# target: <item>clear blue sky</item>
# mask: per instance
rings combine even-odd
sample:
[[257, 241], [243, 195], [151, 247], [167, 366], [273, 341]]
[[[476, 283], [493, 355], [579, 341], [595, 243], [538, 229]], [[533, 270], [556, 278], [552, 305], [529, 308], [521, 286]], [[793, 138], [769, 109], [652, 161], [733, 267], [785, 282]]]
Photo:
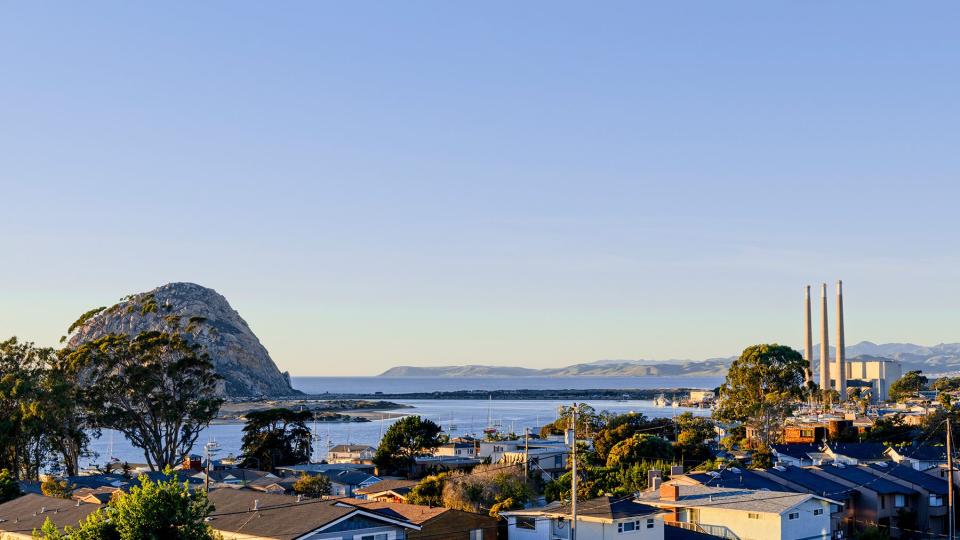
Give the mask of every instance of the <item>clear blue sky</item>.
[[0, 238], [0, 333], [52, 345], [79, 313], [170, 281], [193, 281], [221, 291], [249, 322], [281, 367], [302, 375], [372, 374], [396, 364], [482, 363], [545, 367], [606, 358], [700, 358], [732, 354], [757, 341], [802, 342], [802, 285], [845, 279], [848, 341], [960, 342], [960, 217], [960, 41], [957, 2], [481, 2], [407, 2], [21, 2], [0, 4]]

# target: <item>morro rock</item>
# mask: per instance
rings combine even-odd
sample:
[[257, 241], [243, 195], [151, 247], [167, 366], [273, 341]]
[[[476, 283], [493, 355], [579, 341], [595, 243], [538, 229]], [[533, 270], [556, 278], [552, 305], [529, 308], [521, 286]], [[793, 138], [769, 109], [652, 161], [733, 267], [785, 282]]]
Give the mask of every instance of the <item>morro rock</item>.
[[190, 342], [199, 345], [210, 357], [218, 374], [223, 378], [222, 393], [229, 397], [276, 397], [300, 394], [290, 386], [289, 374], [280, 371], [249, 326], [229, 304], [225, 297], [213, 290], [193, 283], [171, 283], [144, 293], [130, 295], [111, 307], [95, 309], [85, 314], [70, 329], [69, 345], [73, 346], [109, 334], [123, 334], [134, 336], [145, 331], [159, 331], [180, 334]]

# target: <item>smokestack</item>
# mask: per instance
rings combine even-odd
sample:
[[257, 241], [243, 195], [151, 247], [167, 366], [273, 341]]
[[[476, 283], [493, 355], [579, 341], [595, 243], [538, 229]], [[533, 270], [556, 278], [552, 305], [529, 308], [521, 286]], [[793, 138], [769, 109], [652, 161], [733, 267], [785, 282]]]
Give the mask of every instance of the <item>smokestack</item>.
[[840, 394], [840, 400], [846, 399], [846, 376], [845, 353], [844, 324], [842, 287], [842, 281], [837, 281], [837, 327], [836, 350], [836, 371], [837, 389]]
[[810, 287], [808, 284], [805, 289], [805, 340], [804, 357], [807, 362], [807, 368], [805, 374], [805, 382], [810, 382], [813, 377], [813, 355], [812, 332], [811, 304], [810, 291]]
[[821, 305], [821, 312], [822, 316], [821, 327], [821, 342], [820, 365], [820, 384], [821, 388], [826, 390], [831, 388], [830, 371], [829, 346], [829, 332], [827, 306], [827, 286], [825, 282], [822, 284]]

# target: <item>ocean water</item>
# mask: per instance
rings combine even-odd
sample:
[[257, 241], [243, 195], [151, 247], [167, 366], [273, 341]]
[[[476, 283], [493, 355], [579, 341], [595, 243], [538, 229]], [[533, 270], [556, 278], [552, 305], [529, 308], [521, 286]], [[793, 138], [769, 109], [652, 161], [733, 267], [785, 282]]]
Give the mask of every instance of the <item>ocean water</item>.
[[[348, 442], [376, 446], [382, 434], [396, 419], [387, 418], [387, 413], [417, 414], [437, 422], [449, 433], [455, 436], [469, 434], [481, 435], [488, 422], [498, 426], [501, 431], [522, 433], [525, 427], [535, 428], [556, 419], [558, 407], [569, 403], [550, 400], [410, 400], [402, 402], [413, 408], [385, 411], [381, 420], [361, 423], [319, 423], [314, 433], [316, 438], [314, 459], [322, 459], [328, 446]], [[132, 446], [121, 434], [110, 430], [103, 430], [102, 436], [91, 443], [91, 448], [97, 455], [82, 461], [84, 465], [95, 463], [103, 464], [111, 457], [133, 463], [141, 463], [145, 461], [141, 450]], [[670, 417], [689, 411], [696, 415], [709, 415], [710, 411], [706, 409], [668, 408], [657, 407], [649, 400], [617, 401], [586, 401], [599, 412], [605, 410], [621, 413], [633, 411], [652, 417]], [[220, 446], [219, 458], [240, 453], [243, 424], [217, 424], [209, 427], [199, 437], [193, 452], [200, 454], [205, 443], [214, 439]]]
[[680, 387], [710, 389], [720, 386], [724, 379], [719, 376], [695, 377], [665, 376], [649, 376], [645, 377], [419, 377], [291, 377], [291, 384], [295, 388], [309, 394], [338, 393], [369, 393], [379, 391], [387, 394], [433, 391], [485, 390], [509, 390], [622, 389], [676, 388]]

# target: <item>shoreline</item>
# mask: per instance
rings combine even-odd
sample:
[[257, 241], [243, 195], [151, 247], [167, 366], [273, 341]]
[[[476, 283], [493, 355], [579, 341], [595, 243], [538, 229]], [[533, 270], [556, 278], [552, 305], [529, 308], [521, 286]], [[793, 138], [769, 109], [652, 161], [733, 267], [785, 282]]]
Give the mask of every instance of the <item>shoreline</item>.
[[618, 389], [614, 388], [580, 389], [528, 389], [506, 390], [465, 390], [393, 393], [380, 392], [362, 393], [336, 393], [308, 394], [278, 398], [272, 400], [235, 398], [234, 403], [272, 402], [277, 401], [291, 402], [300, 400], [321, 402], [325, 401], [402, 400], [482, 400], [490, 399], [499, 400], [558, 400], [581, 399], [618, 401], [625, 400], [651, 400], [662, 394], [671, 398], [688, 398], [691, 391], [705, 389], [690, 387], [641, 389], [632, 388]]

